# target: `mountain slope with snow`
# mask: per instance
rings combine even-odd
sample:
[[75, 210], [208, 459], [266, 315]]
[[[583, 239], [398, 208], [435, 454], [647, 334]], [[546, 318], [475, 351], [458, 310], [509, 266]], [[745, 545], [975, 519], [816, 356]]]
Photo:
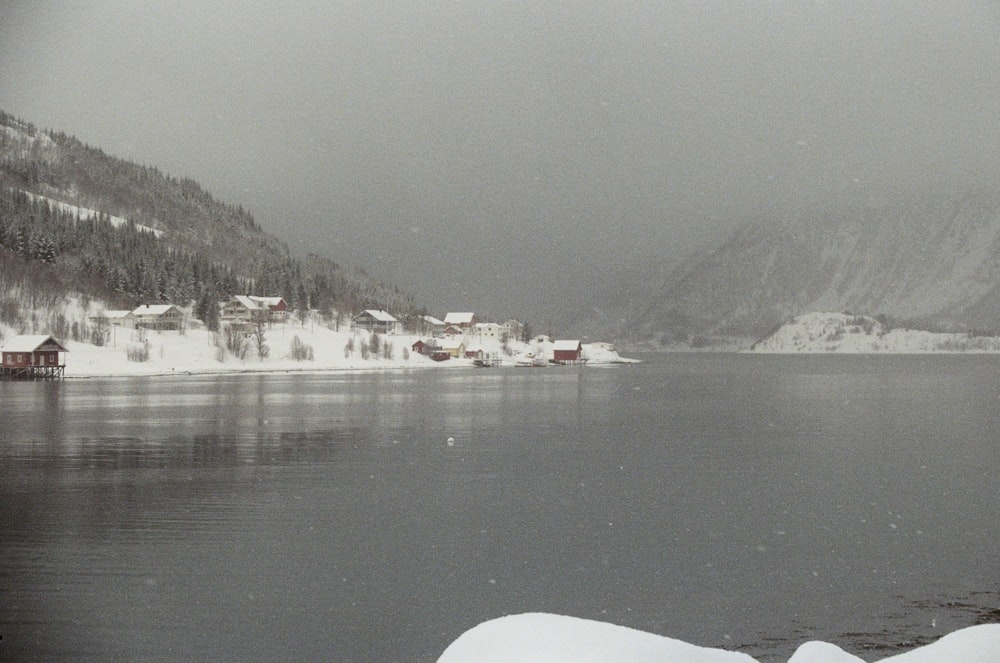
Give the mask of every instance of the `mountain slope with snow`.
[[919, 330], [889, 328], [885, 323], [868, 316], [859, 316], [843, 313], [813, 312], [795, 318], [752, 346], [751, 351], [763, 353], [902, 353], [957, 352], [1000, 352], [1000, 336], [979, 336], [966, 333], [937, 333]]
[[113, 157], [62, 132], [45, 131], [0, 111], [0, 321], [21, 330], [36, 327], [34, 318], [58, 316], [61, 299], [76, 295], [105, 300], [113, 308], [130, 309], [140, 304], [171, 302], [183, 307], [197, 301], [202, 311], [236, 294], [281, 295], [293, 308], [306, 306], [323, 311], [384, 307], [403, 317], [414, 311], [413, 297], [357, 268], [346, 268], [317, 253], [295, 258], [286, 243], [264, 231], [245, 208], [218, 200], [191, 179], [172, 177], [156, 169]]
[[850, 208], [822, 212], [807, 210], [794, 219], [766, 219], [747, 225], [713, 250], [672, 270], [643, 309], [634, 308], [622, 328], [636, 338], [660, 339], [664, 342], [696, 336], [758, 338], [770, 329], [793, 316], [816, 310], [854, 311], [870, 315], [882, 314], [910, 321], [915, 326], [960, 330], [1000, 328], [1000, 190], [980, 190], [962, 193], [931, 187], [906, 199], [879, 206]]

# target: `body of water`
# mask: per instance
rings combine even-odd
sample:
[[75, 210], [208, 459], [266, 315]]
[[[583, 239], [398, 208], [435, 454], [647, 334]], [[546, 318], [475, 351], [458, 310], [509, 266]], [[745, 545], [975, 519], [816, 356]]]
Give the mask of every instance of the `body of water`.
[[980, 621], [995, 621], [1000, 581], [1000, 356], [783, 357], [730, 354], [668, 354], [621, 366], [73, 380], [56, 383], [0, 383], [0, 637], [0, 658], [191, 660], [433, 661], [462, 632], [484, 620], [518, 612], [543, 611], [608, 621], [705, 645], [738, 649], [766, 661], [783, 660], [805, 639], [826, 639], [867, 658], [907, 648]]

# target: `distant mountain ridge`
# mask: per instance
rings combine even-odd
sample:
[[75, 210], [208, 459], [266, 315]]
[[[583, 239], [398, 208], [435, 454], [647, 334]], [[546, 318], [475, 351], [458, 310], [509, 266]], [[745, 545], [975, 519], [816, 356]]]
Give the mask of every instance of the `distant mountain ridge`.
[[[673, 346], [709, 346], [734, 342], [748, 345], [796, 316], [815, 311], [848, 311], [936, 331], [988, 331], [1000, 328], [1000, 189], [976, 185], [965, 190], [940, 186], [918, 187], [885, 203], [805, 212], [789, 219], [766, 218], [745, 225], [719, 243], [701, 246], [678, 263], [664, 264], [661, 259], [616, 260], [594, 268], [586, 302], [573, 302], [552, 321], [585, 337], [610, 337], [625, 342]], [[115, 158], [64, 133], [42, 130], [0, 111], [0, 323], [24, 315], [24, 288], [45, 288], [44, 297], [76, 289], [122, 308], [167, 300], [198, 301], [203, 311], [212, 300], [234, 293], [284, 296], [294, 308], [308, 306], [325, 312], [384, 307], [404, 316], [415, 311], [412, 296], [362, 271], [344, 268], [324, 256], [292, 257], [286, 244], [263, 230], [243, 207], [218, 201], [191, 179], [168, 176], [156, 169]], [[69, 205], [103, 214], [87, 224], [124, 219], [114, 231], [89, 224], [68, 232]], [[157, 238], [136, 236], [137, 225], [156, 230]]]
[[779, 222], [772, 219], [749, 223], [713, 250], [684, 262], [659, 280], [660, 286], [647, 306], [633, 308], [625, 317], [624, 331], [632, 340], [653, 339], [662, 345], [710, 343], [721, 338], [757, 339], [795, 316], [814, 311], [847, 311], [870, 315], [881, 314], [929, 329], [955, 331], [1000, 328], [1000, 192], [980, 190], [962, 194], [929, 191], [899, 204], [813, 214]]

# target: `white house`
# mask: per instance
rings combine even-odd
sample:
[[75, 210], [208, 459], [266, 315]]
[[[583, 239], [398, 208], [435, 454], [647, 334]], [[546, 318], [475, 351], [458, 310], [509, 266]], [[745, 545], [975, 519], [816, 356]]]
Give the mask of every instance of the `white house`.
[[504, 327], [496, 323], [488, 322], [486, 323], [477, 323], [475, 327], [477, 333], [481, 338], [500, 339], [504, 331]]
[[144, 304], [131, 311], [130, 316], [135, 327], [156, 330], [179, 330], [183, 327], [184, 313], [177, 306], [170, 304]]
[[400, 324], [398, 320], [386, 311], [368, 309], [363, 311], [354, 318], [354, 323], [355, 327], [369, 331], [386, 334], [394, 334], [398, 333]]

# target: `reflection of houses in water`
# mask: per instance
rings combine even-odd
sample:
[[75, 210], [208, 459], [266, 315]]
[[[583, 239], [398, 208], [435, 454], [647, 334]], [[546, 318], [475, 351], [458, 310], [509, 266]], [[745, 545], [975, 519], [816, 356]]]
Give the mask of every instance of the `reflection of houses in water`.
[[65, 353], [69, 351], [51, 336], [45, 335], [24, 335], [14, 337], [0, 346], [0, 380], [56, 380], [64, 378], [65, 364], [60, 362], [60, 353]]

